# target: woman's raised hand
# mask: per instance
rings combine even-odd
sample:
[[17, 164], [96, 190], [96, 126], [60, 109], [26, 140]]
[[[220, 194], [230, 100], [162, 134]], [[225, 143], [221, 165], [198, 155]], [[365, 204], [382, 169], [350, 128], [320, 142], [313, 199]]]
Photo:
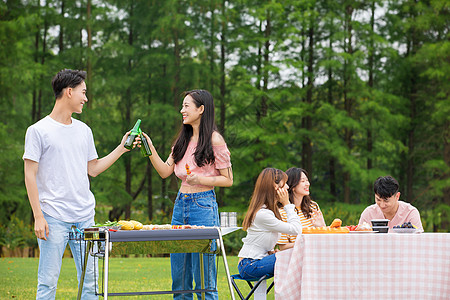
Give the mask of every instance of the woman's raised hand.
[[284, 206], [290, 203], [289, 200], [289, 195], [288, 191], [286, 187], [282, 187], [277, 189], [278, 199], [279, 202]]
[[149, 146], [153, 145], [152, 144], [152, 141], [150, 137], [144, 132], [142, 132], [142, 134], [147, 140]]
[[311, 216], [311, 221], [313, 226], [317, 227], [321, 227], [326, 226], [322, 213], [320, 210], [313, 209]]

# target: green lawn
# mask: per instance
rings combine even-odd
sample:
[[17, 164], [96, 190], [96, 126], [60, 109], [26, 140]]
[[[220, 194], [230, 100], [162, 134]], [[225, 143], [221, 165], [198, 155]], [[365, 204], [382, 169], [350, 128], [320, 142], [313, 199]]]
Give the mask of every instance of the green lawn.
[[[110, 258], [110, 269], [109, 292], [149, 291], [154, 290], [169, 290], [171, 285], [170, 268], [170, 262], [169, 258], [144, 258], [140, 257], [120, 258]], [[37, 280], [38, 258], [0, 258], [0, 299], [34, 299], [36, 290]], [[56, 299], [76, 299], [77, 293], [77, 283], [75, 266], [72, 258], [64, 258], [56, 296]], [[218, 285], [219, 295], [221, 299], [230, 299], [228, 287], [222, 261], [222, 257], [219, 257], [219, 266]], [[172, 299], [172, 295], [140, 296], [114, 297], [113, 299]], [[231, 274], [237, 273], [237, 256], [227, 257]], [[240, 282], [239, 285], [242, 290], [249, 291], [245, 282]], [[271, 291], [267, 299], [274, 299], [273, 291]]]

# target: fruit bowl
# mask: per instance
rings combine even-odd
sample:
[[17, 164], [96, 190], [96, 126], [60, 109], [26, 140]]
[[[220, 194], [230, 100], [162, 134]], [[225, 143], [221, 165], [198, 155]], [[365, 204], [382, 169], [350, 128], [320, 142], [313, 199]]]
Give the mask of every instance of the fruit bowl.
[[415, 228], [394, 228], [393, 227], [392, 232], [397, 233], [415, 233], [417, 229]]

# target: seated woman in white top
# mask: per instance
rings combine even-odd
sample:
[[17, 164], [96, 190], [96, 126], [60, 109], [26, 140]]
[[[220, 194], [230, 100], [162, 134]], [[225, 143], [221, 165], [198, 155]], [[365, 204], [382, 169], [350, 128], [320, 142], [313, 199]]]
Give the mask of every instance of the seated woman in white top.
[[[288, 187], [286, 184], [287, 176], [283, 171], [272, 168], [267, 168], [262, 171], [257, 180], [247, 213], [243, 222], [243, 229], [247, 231], [247, 236], [242, 240], [244, 244], [238, 255], [239, 259], [238, 269], [241, 277], [245, 279], [257, 279], [264, 275], [273, 276], [276, 257], [273, 250], [279, 238], [281, 233], [285, 233], [299, 235], [302, 231], [302, 227], [300, 219], [295, 210], [295, 205], [289, 202]], [[287, 216], [287, 222], [283, 222], [277, 207], [277, 203], [281, 204], [286, 212]]]

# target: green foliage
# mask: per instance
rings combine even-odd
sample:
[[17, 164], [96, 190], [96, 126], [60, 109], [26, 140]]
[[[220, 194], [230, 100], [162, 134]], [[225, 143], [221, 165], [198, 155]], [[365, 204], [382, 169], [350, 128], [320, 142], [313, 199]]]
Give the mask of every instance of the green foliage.
[[436, 207], [432, 209], [424, 210], [421, 211], [421, 218], [423, 227], [425, 232], [450, 232], [449, 226], [450, 220], [450, 205], [446, 204], [441, 204]]
[[12, 215], [10, 222], [6, 225], [0, 225], [0, 247], [4, 246], [8, 249], [13, 250], [17, 248], [32, 247], [37, 247], [36, 237], [34, 233], [34, 228], [30, 225], [24, 220]]
[[[285, 170], [292, 166], [308, 168], [314, 199], [324, 206], [332, 205], [327, 221], [335, 215], [343, 216], [344, 223], [356, 223], [357, 214], [354, 208], [372, 203], [371, 185], [378, 176], [390, 174], [399, 180], [403, 197], [424, 212], [428, 228], [448, 230], [448, 224], [438, 208], [450, 201], [450, 134], [448, 4], [443, 0], [424, 2], [378, 0], [370, 3], [308, 0], [302, 1], [166, 1], [111, 1], [92, 2], [91, 19], [74, 2], [66, 3], [62, 12], [61, 2], [15, 1], [0, 2], [0, 137], [3, 142], [0, 148], [0, 203], [5, 209], [0, 212], [0, 225], [5, 229], [13, 214], [23, 220], [30, 220], [30, 209], [23, 180], [23, 147], [26, 128], [50, 112], [54, 103], [50, 82], [53, 75], [62, 68], [91, 69], [87, 83], [90, 100], [82, 115], [73, 115], [92, 127], [99, 157], [103, 157], [113, 150], [138, 117], [142, 119], [142, 128], [151, 138], [163, 160], [167, 158], [181, 121], [179, 113], [183, 90], [206, 88], [212, 92], [216, 106], [216, 121], [224, 125], [224, 136], [232, 155], [234, 182], [232, 187], [224, 189], [223, 203], [228, 207], [246, 207], [256, 178], [263, 168], [270, 166]], [[126, 154], [108, 170], [91, 181], [91, 188], [97, 199], [99, 215], [106, 221], [111, 209], [129, 207], [133, 217], [147, 219], [148, 198], [153, 202], [153, 222], [168, 222], [172, 206], [171, 200], [179, 187], [168, 179], [163, 181], [155, 171], [147, 172], [147, 162], [136, 150]], [[341, 201], [359, 206], [333, 206]], [[374, 21], [369, 20], [373, 9], [377, 12]], [[88, 26], [93, 40], [87, 41]]]

